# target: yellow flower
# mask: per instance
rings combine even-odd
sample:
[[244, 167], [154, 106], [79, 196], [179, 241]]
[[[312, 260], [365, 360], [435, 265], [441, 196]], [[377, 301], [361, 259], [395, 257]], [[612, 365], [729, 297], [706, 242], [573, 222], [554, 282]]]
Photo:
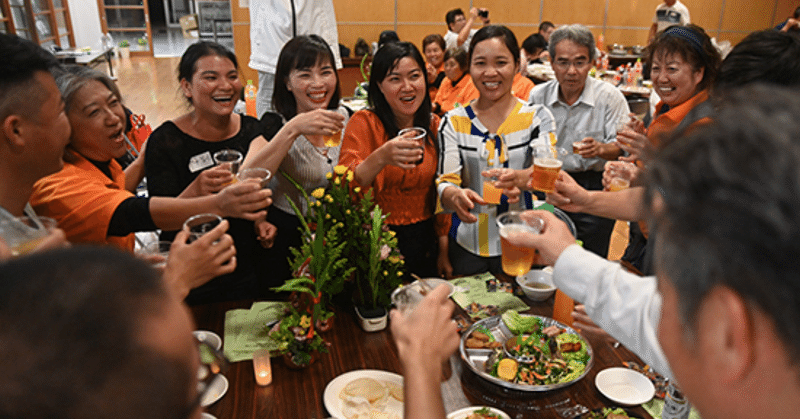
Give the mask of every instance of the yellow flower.
[[319, 201], [315, 201], [317, 202], [315, 203], [317, 207], [321, 207], [322, 205], [323, 204]]
[[348, 209], [345, 211], [347, 215], [350, 215], [351, 214], [351, 210], [349, 209]]
[[397, 274], [398, 278], [399, 277], [403, 276], [403, 272], [402, 271], [398, 271]]
[[340, 179], [338, 178], [337, 177], [334, 181], [335, 184], [338, 185], [340, 184]]
[[400, 261], [399, 257], [395, 256], [392, 256], [388, 258], [389, 261], [394, 264], [398, 263]]
[[325, 214], [325, 218], [328, 219], [332, 218], [331, 217], [330, 214]]
[[388, 271], [384, 270], [386, 271], [383, 271], [383, 275], [386, 276], [388, 276]]
[[317, 188], [311, 193], [312, 197], [319, 199], [323, 197], [325, 192], [323, 188]]
[[352, 171], [348, 171], [346, 177], [348, 182], [352, 182], [354, 176]]
[[390, 230], [389, 233], [392, 237], [396, 236], [396, 232], [392, 230]]
[[325, 200], [327, 200], [329, 203], [333, 203], [334, 201], [333, 197], [329, 195], [326, 195]]
[[342, 165], [338, 165], [334, 167], [334, 172], [339, 175], [343, 175], [344, 173], [348, 171], [346, 166]]
[[339, 222], [338, 225], [339, 228], [343, 228], [344, 226], [345, 225], [341, 222]]
[[360, 193], [361, 189], [360, 187], [355, 187], [354, 190], [355, 193]]
[[300, 320], [300, 321], [299, 325], [303, 328], [307, 328], [310, 327], [311, 321], [310, 317], [303, 315]]
[[330, 172], [326, 174], [326, 179], [331, 179], [332, 177], [332, 173]]

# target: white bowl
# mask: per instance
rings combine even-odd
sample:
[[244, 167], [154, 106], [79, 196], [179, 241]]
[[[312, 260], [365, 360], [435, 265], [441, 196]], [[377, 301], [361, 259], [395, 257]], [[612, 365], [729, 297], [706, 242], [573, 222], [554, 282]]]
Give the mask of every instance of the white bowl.
[[655, 395], [655, 389], [653, 383], [644, 375], [636, 371], [627, 368], [613, 367], [604, 370], [597, 374], [595, 381], [595, 385], [602, 394], [609, 399], [621, 405], [630, 406], [638, 405], [649, 401]]
[[[464, 419], [468, 417], [472, 414], [477, 410], [484, 408], [484, 406], [470, 406], [451, 413], [447, 415], [447, 419]], [[510, 416], [506, 413], [496, 408], [492, 407], [488, 407], [491, 414], [499, 416], [502, 419], [510, 419]]]
[[[552, 277], [552, 272], [544, 270], [531, 270], [523, 276], [515, 277], [518, 284], [528, 298], [534, 301], [542, 301], [547, 299], [555, 293], [556, 288], [554, 285]], [[529, 286], [534, 283], [546, 286], [544, 287], [537, 287]]]

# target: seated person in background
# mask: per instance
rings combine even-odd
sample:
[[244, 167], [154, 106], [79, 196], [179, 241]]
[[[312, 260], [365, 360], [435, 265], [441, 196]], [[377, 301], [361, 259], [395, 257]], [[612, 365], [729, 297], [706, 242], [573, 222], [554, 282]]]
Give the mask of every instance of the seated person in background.
[[200, 364], [198, 345], [192, 334], [193, 322], [186, 308], [164, 284], [158, 274], [144, 263], [115, 249], [82, 246], [71, 249], [55, 250], [19, 258], [0, 265], [0, 343], [0, 417], [35, 419], [58, 418], [71, 419], [200, 418], [197, 372]]
[[[529, 98], [531, 103], [545, 105], [553, 114], [556, 121], [557, 146], [571, 153], [565, 157], [562, 169], [568, 172], [582, 186], [591, 190], [603, 190], [602, 174], [606, 160], [613, 160], [621, 155], [621, 150], [615, 143], [617, 123], [628, 119], [629, 108], [623, 94], [612, 85], [588, 76], [595, 54], [594, 38], [590, 30], [583, 25], [568, 25], [554, 30], [549, 47], [556, 79], [537, 86], [532, 90]], [[579, 213], [568, 213], [577, 228], [577, 238], [583, 241], [585, 247], [603, 257], [607, 257], [609, 242], [615, 220]], [[527, 184], [527, 176], [523, 173], [521, 181]]]
[[400, 40], [398, 34], [393, 30], [385, 30], [380, 33], [378, 41], [378, 48], [379, 48], [388, 43], [393, 42], [399, 42]]
[[518, 72], [514, 77], [512, 87], [512, 91], [513, 95], [523, 100], [528, 100], [531, 90], [535, 87], [533, 81], [524, 76]]
[[712, 100], [723, 99], [726, 91], [755, 81], [778, 85], [800, 87], [800, 37], [795, 34], [766, 30], [752, 33], [742, 40], [731, 50], [722, 63], [712, 90]]
[[444, 61], [444, 69], [446, 76], [441, 85], [434, 101], [433, 107], [433, 111], [440, 116], [458, 106], [464, 106], [480, 95], [476, 88], [468, 71], [469, 69], [468, 54], [464, 49], [458, 48], [452, 48], [447, 50]]
[[448, 32], [444, 36], [447, 49], [458, 47], [459, 48], [468, 49], [472, 38], [477, 30], [472, 28], [474, 22], [479, 16], [482, 21], [484, 26], [489, 25], [491, 20], [488, 17], [488, 10], [484, 8], [479, 9], [474, 7], [470, 9], [470, 15], [468, 20], [460, 8], [448, 11], [445, 17], [448, 28]]
[[775, 28], [776, 29], [782, 32], [800, 32], [800, 6], [794, 12], [792, 16], [782, 23]]
[[[15, 217], [28, 216], [35, 219], [36, 214], [28, 204], [34, 183], [43, 177], [60, 171], [64, 164], [62, 157], [70, 136], [70, 126], [64, 108], [60, 93], [49, 68], [59, 66], [54, 57], [43, 49], [31, 42], [13, 35], [0, 34], [0, 56], [4, 57], [0, 62], [0, 74], [4, 74], [0, 82], [0, 176], [3, 180], [0, 184], [0, 222], [13, 221]], [[36, 249], [45, 249], [67, 244], [64, 232], [56, 228]], [[6, 249], [5, 257], [10, 257], [10, 249]]]
[[[667, 145], [649, 164], [646, 206], [659, 230], [656, 252], [657, 277], [638, 277], [626, 272], [617, 264], [595, 256], [576, 245], [566, 226], [547, 211], [528, 212], [524, 215], [542, 217], [547, 221], [541, 235], [521, 235], [510, 240], [516, 245], [536, 248], [545, 262], [554, 264], [554, 282], [572, 298], [584, 300], [591, 316], [647, 362], [646, 351], [662, 348], [676, 381], [703, 418], [744, 419], [759, 417], [786, 419], [797, 417], [795, 402], [800, 396], [799, 368], [794, 356], [800, 349], [800, 281], [796, 273], [800, 252], [800, 207], [796, 198], [800, 193], [800, 103], [794, 91], [756, 85], [726, 97], [726, 108], [714, 115], [714, 121]], [[425, 331], [429, 323], [441, 324], [449, 319], [446, 291], [437, 289], [422, 301], [410, 315], [392, 312], [392, 329], [407, 382], [415, 382], [415, 388], [407, 388], [406, 409], [415, 418], [441, 418], [441, 394], [433, 386], [441, 372], [434, 367], [456, 349], [458, 334], [445, 328]]]
[[529, 36], [522, 42], [521, 49], [521, 59], [522, 69], [532, 64], [543, 64], [543, 55], [547, 50], [547, 42], [541, 34], [536, 33]]
[[539, 26], [537, 34], [541, 35], [545, 39], [546, 46], [549, 45], [550, 38], [551, 34], [555, 31], [556, 27], [552, 22], [548, 21], [542, 21]]
[[442, 36], [438, 34], [432, 34], [425, 37], [422, 42], [422, 51], [426, 59], [426, 70], [428, 85], [428, 90], [431, 101], [435, 99], [439, 87], [445, 77], [444, 66], [446, 45]]

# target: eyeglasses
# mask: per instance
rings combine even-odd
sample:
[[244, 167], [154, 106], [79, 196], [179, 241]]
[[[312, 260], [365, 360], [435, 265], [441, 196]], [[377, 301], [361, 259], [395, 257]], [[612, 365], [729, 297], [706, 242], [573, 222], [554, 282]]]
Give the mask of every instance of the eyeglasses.
[[568, 69], [570, 66], [574, 66], [577, 70], [583, 68], [589, 64], [589, 60], [580, 59], [574, 61], [558, 60], [553, 63], [553, 65], [558, 67], [564, 70]]
[[196, 337], [201, 364], [197, 372], [197, 396], [194, 401], [187, 410], [188, 414], [183, 417], [189, 417], [203, 402], [208, 394], [214, 387], [214, 382], [229, 369], [230, 362], [222, 352], [209, 343]]

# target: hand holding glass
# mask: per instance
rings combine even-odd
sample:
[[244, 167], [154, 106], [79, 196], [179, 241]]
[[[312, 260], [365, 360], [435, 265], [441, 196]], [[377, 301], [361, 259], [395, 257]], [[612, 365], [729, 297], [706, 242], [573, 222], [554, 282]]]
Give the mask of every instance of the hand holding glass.
[[240, 181], [244, 181], [248, 179], [258, 179], [262, 189], [266, 189], [268, 187], [271, 177], [271, 173], [268, 169], [260, 168], [247, 168], [249, 169], [244, 169], [235, 176]]
[[190, 235], [188, 242], [193, 242], [201, 237], [205, 234], [213, 229], [222, 222], [222, 217], [215, 214], [206, 213], [204, 214], [198, 214], [187, 219], [183, 225], [183, 230], [187, 231]]
[[[427, 130], [421, 127], [412, 127], [403, 129], [398, 132], [398, 136], [405, 138], [406, 140], [410, 140], [414, 141], [418, 143], [420, 148], [424, 151], [425, 138], [427, 135]], [[424, 153], [422, 158], [413, 164], [418, 165], [422, 163], [424, 159]]]
[[531, 174], [533, 188], [540, 191], [548, 193], [552, 193], [555, 187], [555, 183], [563, 163], [563, 158], [566, 153], [563, 149], [558, 149], [548, 145], [536, 145], [534, 148], [534, 168]]
[[30, 218], [32, 217], [22, 216], [0, 222], [0, 237], [11, 250], [12, 256], [18, 256], [28, 254], [37, 248], [41, 243], [57, 226], [56, 220], [46, 217]]
[[536, 254], [536, 250], [532, 248], [515, 246], [508, 241], [508, 239], [516, 236], [528, 234], [540, 234], [544, 226], [544, 220], [539, 218], [524, 220], [520, 217], [520, 212], [512, 211], [498, 215], [497, 222], [501, 243], [501, 249], [502, 253], [501, 260], [503, 271], [509, 275], [514, 276], [521, 276], [528, 272], [533, 264]]
[[217, 165], [222, 165], [226, 163], [230, 164], [229, 168], [231, 172], [234, 176], [238, 173], [239, 167], [243, 160], [243, 154], [236, 150], [229, 149], [225, 149], [214, 153], [213, 158]]

